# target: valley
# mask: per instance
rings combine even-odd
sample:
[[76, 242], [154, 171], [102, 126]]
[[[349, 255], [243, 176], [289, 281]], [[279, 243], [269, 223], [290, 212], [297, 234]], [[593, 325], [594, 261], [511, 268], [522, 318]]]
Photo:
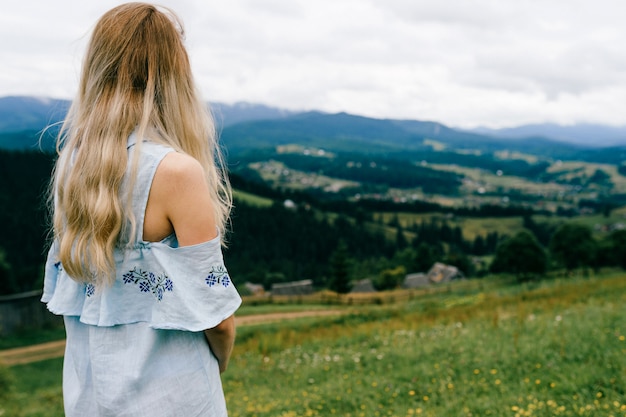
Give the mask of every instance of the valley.
[[[525, 138], [503, 138], [450, 128], [435, 122], [373, 119], [344, 113], [330, 114], [317, 112], [293, 113], [263, 108], [222, 106], [219, 137], [226, 152], [235, 201], [228, 247], [224, 254], [236, 283], [255, 282], [269, 290], [273, 284], [311, 278], [315, 289], [331, 288], [338, 270], [334, 263], [343, 244], [348, 281], [369, 278], [375, 282], [389, 271], [421, 272], [437, 261], [458, 266], [466, 276], [486, 276], [501, 244], [525, 230], [530, 230], [543, 251], [550, 254], [546, 268], [554, 271], [565, 266], [558, 253], [551, 253], [555, 232], [569, 224], [580, 226], [592, 236], [593, 250], [609, 254], [587, 259], [577, 267], [594, 268], [618, 266], [626, 200], [626, 144], [607, 147], [589, 146], [536, 136]], [[47, 232], [44, 198], [54, 157], [53, 128], [41, 136], [46, 123], [53, 123], [68, 102], [0, 98], [0, 115], [6, 119], [0, 131], [0, 202], [5, 229], [0, 234], [0, 294], [8, 294], [40, 288]]]

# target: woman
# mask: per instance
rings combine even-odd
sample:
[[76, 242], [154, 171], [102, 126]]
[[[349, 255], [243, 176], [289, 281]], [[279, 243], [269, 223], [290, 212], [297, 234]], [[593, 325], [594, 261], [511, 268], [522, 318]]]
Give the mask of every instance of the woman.
[[235, 330], [233, 314], [242, 302], [224, 266], [221, 250], [223, 236], [232, 201], [211, 119], [196, 91], [183, 41], [182, 24], [170, 10], [146, 4], [130, 3], [113, 8], [101, 18], [94, 29], [83, 64], [79, 90], [59, 135], [58, 156], [52, 182], [54, 239], [47, 258], [43, 300], [51, 312], [64, 316], [67, 338], [63, 375], [64, 404], [67, 416], [226, 416], [226, 408], [219, 375], [227, 368], [234, 341]]

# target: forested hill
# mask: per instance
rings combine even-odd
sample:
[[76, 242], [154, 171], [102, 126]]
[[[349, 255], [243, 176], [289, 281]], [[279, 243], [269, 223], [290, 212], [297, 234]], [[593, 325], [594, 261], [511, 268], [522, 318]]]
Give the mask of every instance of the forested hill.
[[471, 150], [475, 152], [488, 153], [505, 150], [514, 151], [566, 159], [577, 157], [584, 157], [584, 147], [538, 137], [522, 139], [503, 139], [452, 129], [439, 123], [405, 120], [375, 119], [343, 113], [331, 114], [316, 112], [308, 112], [280, 119], [253, 121], [238, 124], [225, 128], [222, 133], [222, 139], [230, 153], [237, 154], [260, 149], [271, 149], [281, 145], [294, 144], [339, 152], [354, 152], [376, 154], [431, 150], [435, 147], [441, 147], [454, 152]]
[[[390, 229], [388, 225], [374, 219], [373, 213], [377, 211], [409, 210], [417, 212], [441, 212], [445, 208], [431, 203], [414, 203], [396, 207], [390, 202], [363, 201], [358, 204], [341, 201], [322, 201], [307, 193], [276, 189], [233, 175], [232, 182], [235, 189], [246, 191], [247, 198], [236, 198], [232, 219], [232, 228], [228, 237], [229, 246], [224, 255], [235, 282], [239, 284], [249, 280], [270, 287], [272, 283], [311, 278], [318, 287], [327, 287], [332, 273], [332, 258], [340, 247], [344, 246], [353, 266], [357, 265], [362, 276], [375, 275], [379, 270], [396, 265], [395, 257], [404, 256], [409, 268], [428, 268], [434, 260], [433, 256], [442, 256], [444, 244], [481, 255], [486, 251], [493, 252], [500, 238], [497, 233], [478, 237], [473, 241], [465, 241], [460, 228], [437, 222], [415, 224], [405, 231], [397, 225]], [[3, 226], [0, 235], [0, 295], [16, 293], [42, 288], [43, 266], [48, 239], [46, 193], [53, 161], [53, 154], [34, 151], [14, 151], [0, 150], [0, 221]], [[496, 216], [525, 215], [530, 211], [513, 208], [485, 207], [480, 211], [473, 211], [473, 215]], [[407, 247], [427, 242], [434, 252], [420, 257], [407, 256]], [[283, 204], [288, 198], [296, 202], [295, 207]], [[262, 200], [262, 204], [249, 202], [249, 196]]]
[[[234, 176], [233, 181], [235, 186], [268, 195], [269, 205], [258, 206], [239, 199], [235, 202], [232, 229], [229, 235], [229, 247], [225, 253], [234, 281], [239, 284], [249, 280], [267, 285], [297, 278], [313, 278], [318, 285], [324, 286], [329, 273], [329, 259], [341, 241], [349, 247], [351, 256], [361, 259], [391, 256], [395, 250], [394, 241], [389, 241], [380, 230], [371, 230], [354, 223], [343, 216], [330, 218], [328, 213], [304, 204], [301, 209], [284, 208], [283, 202], [287, 195], [280, 191], [270, 189], [258, 184], [248, 183]], [[14, 151], [0, 150], [0, 222], [3, 226], [0, 235], [0, 295], [16, 293], [41, 288], [45, 255], [49, 238], [46, 202], [46, 193], [53, 161], [53, 154], [33, 151]]]

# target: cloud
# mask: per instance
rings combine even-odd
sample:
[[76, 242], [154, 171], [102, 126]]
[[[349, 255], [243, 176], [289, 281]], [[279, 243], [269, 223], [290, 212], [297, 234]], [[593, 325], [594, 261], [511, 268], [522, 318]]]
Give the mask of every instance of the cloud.
[[[571, 123], [579, 121], [626, 124], [626, 113], [622, 103], [626, 86], [626, 56], [622, 51], [626, 38], [626, 28], [619, 19], [626, 14], [626, 3], [616, 0], [493, 1], [489, 0], [319, 0], [315, 2], [300, 0], [164, 0], [160, 2], [176, 11], [185, 22], [186, 40], [198, 84], [206, 99], [216, 101], [255, 101], [288, 108], [351, 112], [375, 117], [429, 119], [459, 126], [489, 125], [494, 127], [548, 121]], [[6, 5], [0, 18], [0, 36], [11, 41], [0, 45], [0, 95], [27, 94], [72, 97], [87, 34], [100, 15], [120, 1], [83, 2], [76, 0], [27, 0]]]

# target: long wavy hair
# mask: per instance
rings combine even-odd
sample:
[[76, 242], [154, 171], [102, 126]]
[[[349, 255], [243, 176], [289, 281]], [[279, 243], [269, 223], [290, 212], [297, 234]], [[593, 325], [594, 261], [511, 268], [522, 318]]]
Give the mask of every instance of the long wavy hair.
[[[60, 261], [68, 274], [77, 281], [111, 284], [115, 279], [114, 249], [118, 246], [132, 243], [136, 223], [132, 212], [130, 195], [120, 195], [129, 163], [131, 172], [128, 190], [132, 191], [135, 180], [139, 151], [129, 160], [127, 150], [127, 139], [134, 130], [138, 137], [164, 144], [193, 157], [203, 166], [211, 191], [217, 225], [223, 237], [232, 204], [232, 192], [228, 181], [223, 157], [218, 146], [214, 124], [206, 103], [201, 101], [193, 80], [188, 56], [183, 43], [184, 37], [182, 22], [170, 9], [143, 3], [128, 3], [114, 8], [103, 15], [94, 28], [84, 59], [78, 92], [62, 125], [57, 141], [58, 156], [51, 185], [52, 214], [54, 237], [58, 244]], [[142, 140], [138, 139], [136, 147], [140, 148]]]

